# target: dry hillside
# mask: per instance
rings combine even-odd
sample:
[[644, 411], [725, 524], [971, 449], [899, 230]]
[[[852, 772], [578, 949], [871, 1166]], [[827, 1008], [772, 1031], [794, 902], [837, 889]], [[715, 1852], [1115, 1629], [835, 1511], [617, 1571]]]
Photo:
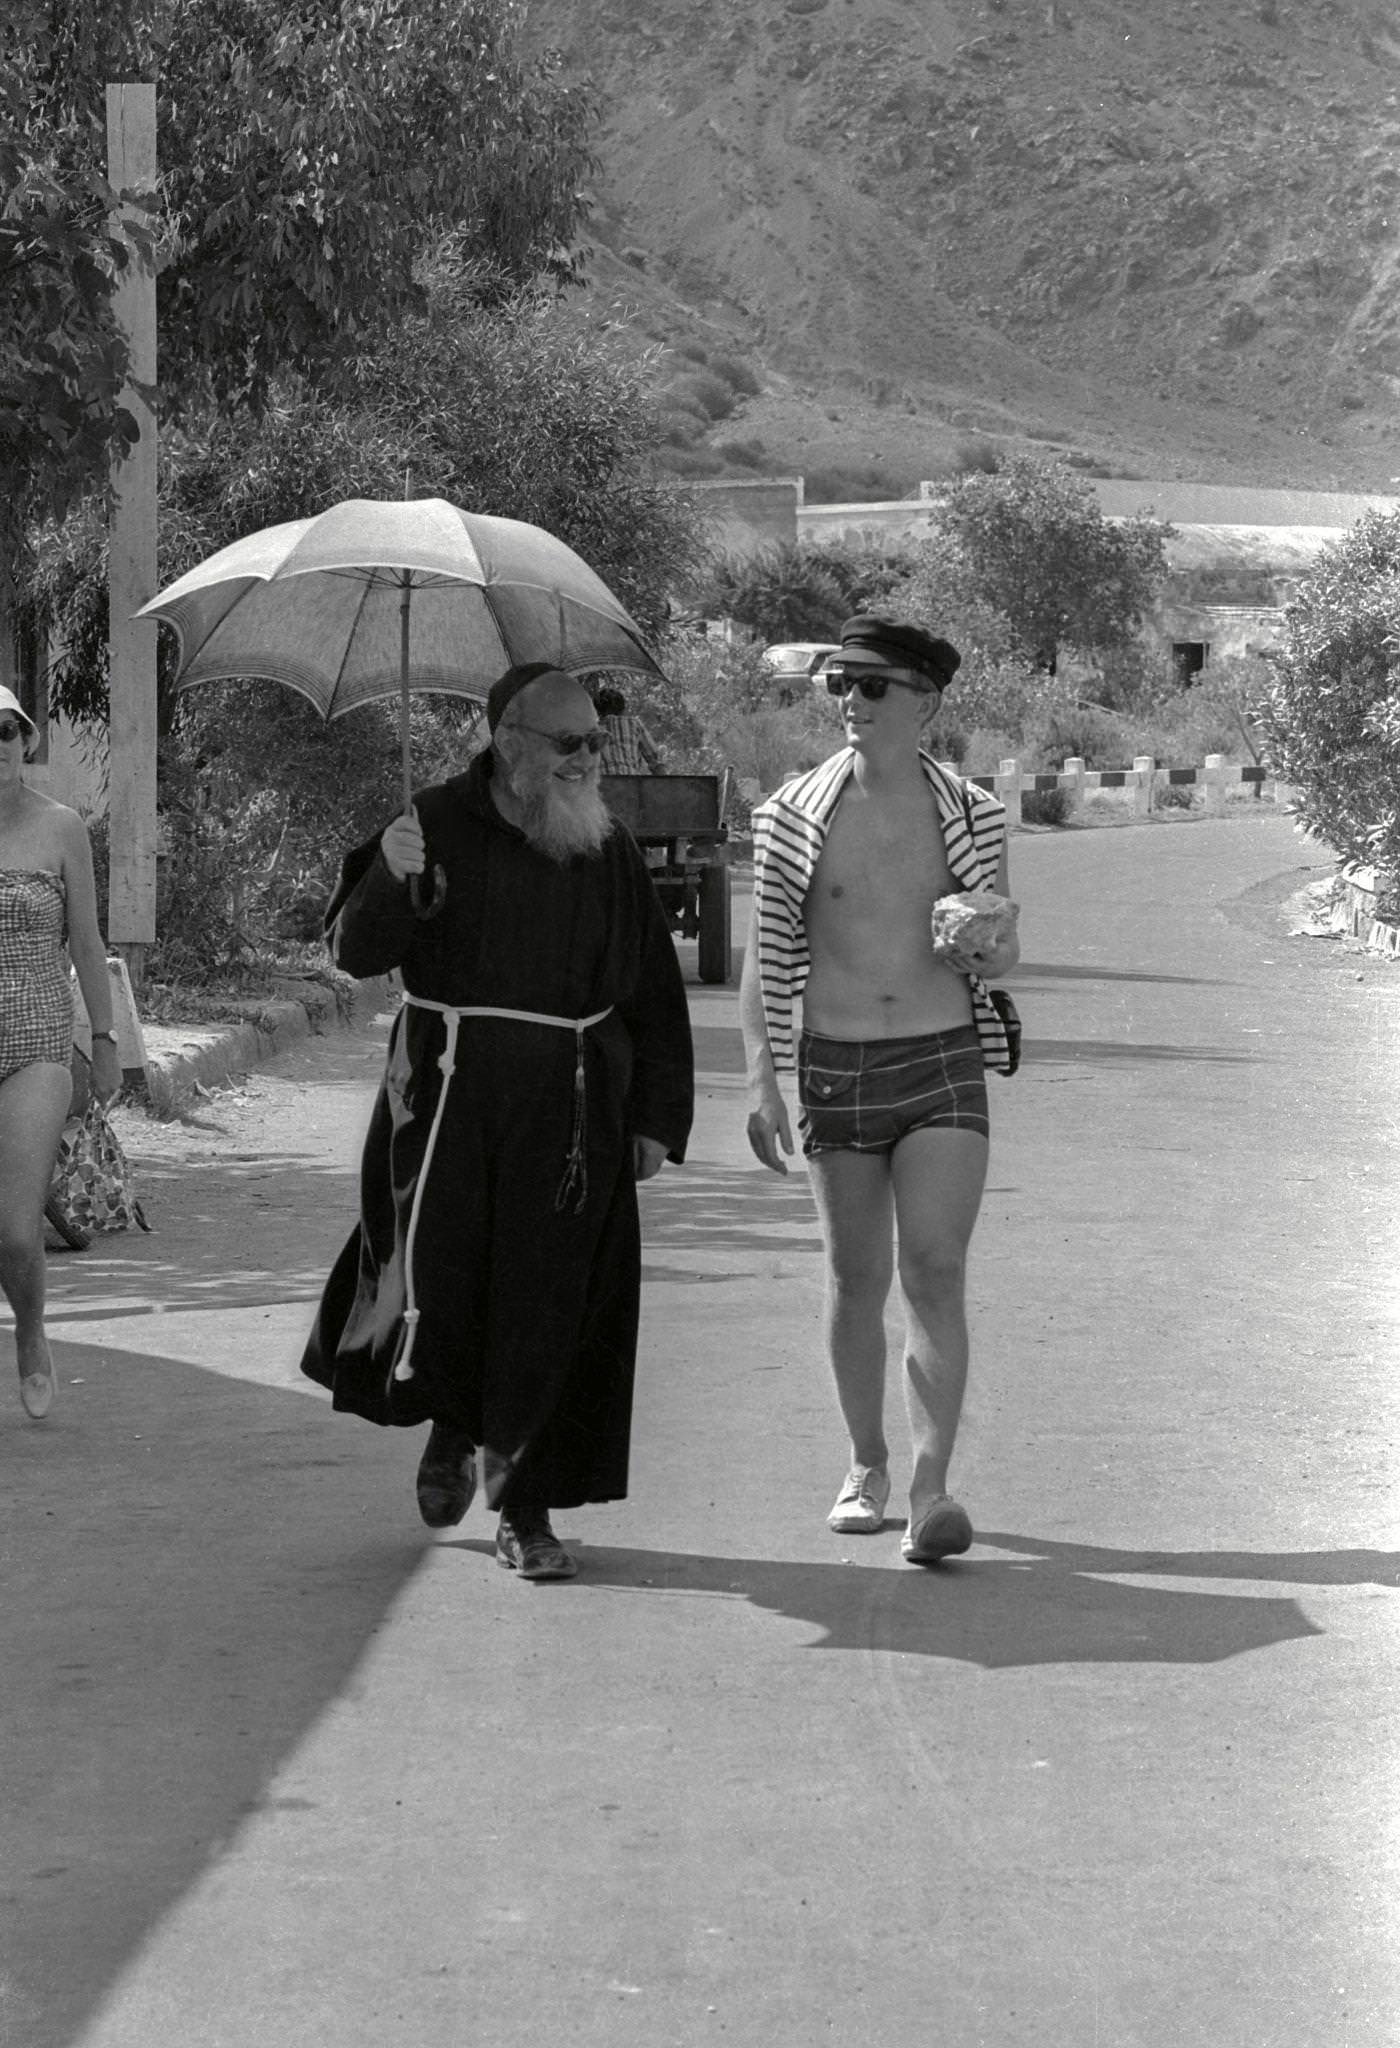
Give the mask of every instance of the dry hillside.
[[773, 473], [866, 463], [903, 483], [936, 470], [961, 432], [1061, 447], [1112, 473], [1386, 490], [1400, 464], [1400, 18], [1387, 0], [741, 0], [530, 0], [531, 32], [596, 81], [606, 110], [593, 226], [595, 303], [624, 312], [639, 334], [724, 352], [753, 366], [764, 388], [710, 435]]

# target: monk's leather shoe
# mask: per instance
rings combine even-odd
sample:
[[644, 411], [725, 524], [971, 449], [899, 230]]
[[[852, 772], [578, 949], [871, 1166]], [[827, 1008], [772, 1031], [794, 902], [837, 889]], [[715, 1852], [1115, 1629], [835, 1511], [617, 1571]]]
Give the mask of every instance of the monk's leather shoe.
[[571, 1578], [577, 1575], [578, 1563], [554, 1535], [546, 1512], [533, 1510], [528, 1513], [517, 1511], [514, 1516], [502, 1513], [498, 1528], [496, 1554], [498, 1565], [517, 1572], [521, 1578], [538, 1580]]
[[431, 1528], [449, 1528], [463, 1521], [475, 1492], [477, 1475], [474, 1444], [466, 1432], [434, 1422], [416, 1477], [417, 1500], [422, 1521]]

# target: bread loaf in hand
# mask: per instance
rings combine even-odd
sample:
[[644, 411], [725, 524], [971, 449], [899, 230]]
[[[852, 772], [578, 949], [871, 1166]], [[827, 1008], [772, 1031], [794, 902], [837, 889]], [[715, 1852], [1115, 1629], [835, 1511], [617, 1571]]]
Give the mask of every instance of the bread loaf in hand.
[[954, 893], [938, 899], [933, 906], [931, 922], [933, 950], [936, 958], [944, 959], [955, 953], [963, 956], [990, 952], [1015, 933], [1020, 907], [1010, 899], [990, 891]]

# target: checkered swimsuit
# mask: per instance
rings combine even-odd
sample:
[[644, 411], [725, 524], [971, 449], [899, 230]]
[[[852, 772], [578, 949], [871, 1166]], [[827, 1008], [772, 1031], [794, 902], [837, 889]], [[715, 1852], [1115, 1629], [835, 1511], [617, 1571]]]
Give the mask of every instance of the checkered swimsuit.
[[976, 1027], [969, 1025], [916, 1036], [862, 1042], [837, 1040], [803, 1031], [798, 1048], [799, 1123], [806, 1155], [826, 1151], [887, 1152], [915, 1130], [960, 1129], [987, 1138], [989, 1129], [983, 1056]]
[[0, 868], [0, 1082], [35, 1062], [70, 1064], [73, 1033], [73, 1001], [63, 950], [66, 942], [66, 899], [62, 877], [47, 870]]

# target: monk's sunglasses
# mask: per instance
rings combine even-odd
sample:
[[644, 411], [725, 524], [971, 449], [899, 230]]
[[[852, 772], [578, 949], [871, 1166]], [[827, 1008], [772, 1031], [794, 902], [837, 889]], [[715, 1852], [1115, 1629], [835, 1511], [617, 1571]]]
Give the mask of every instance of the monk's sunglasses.
[[0, 742], [8, 743], [18, 738], [27, 738], [27, 730], [19, 721], [13, 718], [0, 719]]
[[607, 743], [607, 735], [601, 727], [582, 733], [561, 733], [535, 727], [522, 721], [512, 720], [508, 729], [524, 730], [549, 740], [558, 754], [565, 757], [573, 755], [586, 748], [589, 753], [596, 756], [602, 752]]
[[833, 665], [823, 670], [827, 691], [832, 697], [843, 697], [855, 688], [865, 700], [875, 702], [884, 699], [890, 684], [922, 694], [931, 694], [936, 688], [925, 679], [910, 673], [897, 672], [889, 669], [849, 668]]

